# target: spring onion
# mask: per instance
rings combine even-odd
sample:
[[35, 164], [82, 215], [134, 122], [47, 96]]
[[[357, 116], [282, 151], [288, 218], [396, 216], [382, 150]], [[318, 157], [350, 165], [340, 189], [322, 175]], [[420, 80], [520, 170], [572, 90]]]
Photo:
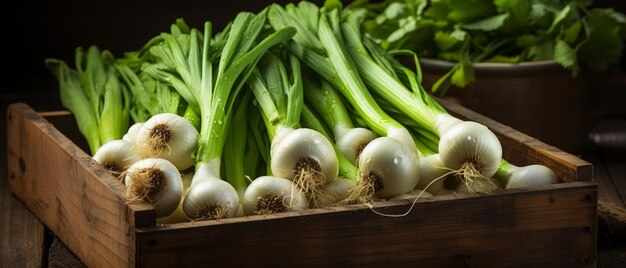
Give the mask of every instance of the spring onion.
[[[438, 149], [442, 163], [447, 167], [457, 171], [467, 181], [482, 180], [487, 181], [497, 171], [502, 155], [502, 148], [496, 136], [486, 127], [475, 122], [467, 121], [462, 121], [450, 115], [425, 93], [423, 89], [419, 84], [420, 80], [415, 73], [401, 71], [407, 68], [399, 64], [372, 41], [368, 41], [367, 37], [361, 35], [359, 27], [364, 11], [350, 10], [343, 15], [347, 18], [340, 25], [346, 39], [347, 48], [365, 82], [377, 94], [420, 125], [423, 129], [440, 137]], [[406, 85], [405, 81], [416, 81], [419, 83]], [[395, 73], [395, 68], [402, 72]], [[401, 79], [401, 75], [406, 77]]]
[[307, 101], [318, 113], [327, 125], [331, 126], [337, 147], [352, 163], [356, 163], [357, 159], [362, 151], [368, 143], [377, 138], [377, 135], [367, 128], [355, 127], [352, 122], [342, 100], [334, 88], [327, 81], [320, 80], [319, 86], [313, 81], [306, 79], [307, 83], [307, 89], [305, 93]]
[[132, 143], [126, 140], [120, 139], [122, 140], [113, 140], [106, 143], [97, 150], [93, 157], [93, 159], [109, 172], [121, 180], [123, 178], [123, 174], [128, 167], [140, 160], [134, 149], [134, 147]]
[[558, 182], [558, 179], [555, 173], [550, 169], [542, 165], [531, 165], [520, 167], [513, 165], [503, 159], [500, 168], [493, 177], [504, 183], [505, 189], [524, 187], [553, 184]]
[[369, 201], [376, 195], [383, 198], [407, 192], [414, 188], [418, 180], [418, 167], [419, 161], [413, 140], [405, 128], [383, 112], [365, 86], [347, 52], [342, 44], [342, 38], [336, 24], [337, 12], [325, 12], [309, 2], [300, 2], [297, 7], [293, 4], [287, 5], [285, 9], [277, 5], [270, 6], [270, 24], [276, 29], [281, 29], [285, 27], [294, 27], [299, 31], [287, 45], [290, 51], [296, 55], [312, 69], [338, 89], [348, 102], [367, 122], [369, 127], [375, 132], [386, 137], [380, 137], [369, 143], [363, 150], [357, 165], [362, 178], [359, 185], [350, 199], [354, 201]]
[[[205, 23], [204, 34], [200, 34], [197, 30], [193, 29], [177, 38], [170, 34], [162, 34], [163, 43], [152, 47], [149, 52], [161, 59], [160, 63], [143, 67], [144, 71], [148, 72], [159, 80], [172, 85], [190, 106], [197, 107], [201, 120], [200, 133], [198, 137], [198, 147], [195, 157], [195, 174], [191, 185], [185, 197], [183, 207], [186, 216], [193, 220], [232, 217], [236, 215], [239, 207], [239, 197], [232, 185], [222, 180], [220, 174], [222, 153], [233, 106], [242, 86], [260, 58], [269, 48], [290, 38], [294, 33], [294, 29], [286, 29], [270, 33], [262, 31], [265, 24], [266, 16], [265, 11], [257, 15], [245, 12], [240, 13], [226, 31], [213, 39], [211, 22]], [[211, 42], [220, 43], [224, 39], [223, 45], [215, 46]]]
[[303, 82], [301, 78], [300, 62], [295, 56], [288, 54], [281, 59], [281, 55], [275, 55], [268, 53], [263, 59], [260, 66], [254, 72], [249, 80], [249, 86], [255, 96], [261, 110], [271, 143], [270, 154], [272, 175], [278, 177], [293, 180], [295, 187], [303, 191], [309, 200], [309, 206], [314, 207], [321, 198], [321, 189], [325, 184], [334, 180], [338, 173], [338, 161], [332, 145], [325, 136], [314, 130], [300, 127], [300, 119], [303, 103]]
[[167, 216], [159, 218], [157, 218], [157, 224], [166, 224], [179, 223], [188, 221], [184, 213], [183, 208], [183, 201], [184, 195], [190, 186], [194, 173], [194, 171], [183, 174], [181, 174], [181, 178], [183, 186], [183, 197], [180, 201], [178, 206], [174, 212]]
[[77, 48], [75, 57], [76, 65], [76, 70], [69, 67], [65, 62], [55, 59], [45, 59], [46, 66], [58, 80], [59, 84], [62, 105], [72, 112], [75, 117], [81, 133], [86, 139], [92, 155], [104, 144], [109, 141], [121, 139], [129, 126], [130, 95], [127, 88], [118, 79], [118, 74], [113, 66], [114, 56], [108, 51], [100, 51], [97, 47], [91, 46], [86, 53], [81, 48]]
[[[317, 204], [317, 207], [328, 207], [342, 204], [349, 196], [352, 191], [356, 188], [359, 178], [357, 168], [344, 154], [337, 145], [333, 144], [339, 165], [339, 177], [333, 181], [329, 182], [323, 187], [322, 192], [323, 199]], [[313, 129], [319, 132], [329, 140], [332, 140], [326, 125], [319, 120], [319, 116], [305, 104], [302, 111], [302, 115], [301, 119], [303, 126]], [[313, 90], [308, 83], [307, 91]]]
[[125, 183], [127, 187], [127, 194], [131, 201], [136, 200], [145, 200], [154, 206], [158, 218], [167, 216], [173, 213], [179, 205], [183, 192], [183, 185], [181, 176], [178, 170], [173, 164], [166, 160], [158, 158], [148, 158], [139, 161], [128, 168], [125, 177]]

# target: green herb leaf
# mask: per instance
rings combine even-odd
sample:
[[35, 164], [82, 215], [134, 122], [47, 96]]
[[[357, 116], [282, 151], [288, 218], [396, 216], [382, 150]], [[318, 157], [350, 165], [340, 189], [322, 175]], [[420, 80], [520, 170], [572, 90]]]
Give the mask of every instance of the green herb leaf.
[[448, 14], [452, 13], [450, 8], [449, 8], [446, 0], [433, 0], [428, 8], [425, 12], [426, 17], [444, 21], [448, 19]]
[[471, 30], [492, 31], [502, 27], [505, 21], [509, 16], [508, 14], [501, 14], [474, 22], [467, 24], [462, 25], [463, 28]]
[[563, 40], [557, 40], [554, 50], [554, 59], [564, 67], [569, 69], [575, 66], [576, 62], [576, 52], [573, 48], [569, 46], [567, 42]]
[[516, 39], [515, 45], [519, 47], [530, 47], [535, 45], [539, 42], [539, 38], [535, 35], [530, 34], [526, 34], [518, 37]]
[[453, 74], [451, 78], [451, 82], [455, 85], [460, 87], [464, 87], [473, 81], [475, 77], [473, 66], [469, 56], [469, 52], [465, 51], [467, 52], [462, 53], [459, 60], [459, 67]]
[[585, 63], [590, 70], [598, 72], [606, 71], [611, 66], [617, 65], [622, 55], [623, 47], [622, 35], [620, 37], [620, 28], [619, 21], [615, 20], [610, 9], [596, 9], [591, 11], [588, 15], [587, 23], [589, 34], [588, 40], [580, 47], [580, 61]]
[[556, 15], [552, 24], [548, 30], [548, 32], [553, 32], [559, 24], [565, 20], [567, 18], [571, 11], [571, 6], [569, 5], [567, 5]]
[[563, 35], [563, 39], [568, 43], [573, 45], [575, 43], [579, 36], [582, 28], [582, 24], [580, 21], [576, 21], [564, 30]]
[[455, 28], [455, 30], [449, 35], [452, 37], [460, 41], [464, 41], [468, 35], [466, 31], [462, 30], [459, 28]]
[[435, 42], [440, 50], [442, 51], [446, 51], [450, 49], [456, 45], [459, 44], [460, 40], [456, 38], [445, 32], [440, 31], [435, 34]]
[[495, 0], [494, 3], [498, 8], [499, 11], [510, 15], [507, 21], [514, 30], [520, 27], [527, 27], [531, 10], [531, 0]]
[[387, 20], [396, 20], [402, 17], [406, 17], [408, 11], [407, 8], [406, 4], [398, 2], [395, 2], [388, 5], [384, 12], [381, 16], [379, 16]]
[[533, 21], [539, 20], [540, 19], [546, 16], [547, 12], [547, 7], [544, 3], [538, 2], [536, 2], [531, 5], [530, 19]]
[[448, 0], [448, 6], [452, 11], [448, 14], [448, 18], [454, 21], [462, 23], [467, 23], [477, 21], [490, 16], [496, 14], [496, 9], [494, 5], [492, 0]]
[[550, 41], [544, 43], [533, 46], [531, 46], [528, 50], [528, 56], [530, 60], [534, 61], [545, 60], [549, 60], [553, 58], [554, 52], [554, 42]]
[[509, 56], [497, 55], [495, 56], [490, 58], [483, 62], [502, 63], [516, 63], [520, 62], [521, 58], [521, 56], [520, 55], [514, 56]]
[[328, 9], [329, 10], [337, 9], [341, 10], [343, 6], [343, 4], [338, 0], [326, 0], [324, 3], [324, 8]]

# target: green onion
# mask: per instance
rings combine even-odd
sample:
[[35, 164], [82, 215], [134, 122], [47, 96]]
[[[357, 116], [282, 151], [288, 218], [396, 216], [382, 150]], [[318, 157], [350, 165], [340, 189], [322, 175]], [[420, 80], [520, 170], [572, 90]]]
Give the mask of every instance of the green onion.
[[365, 157], [361, 156], [358, 166], [361, 178], [361, 183], [351, 199], [367, 201], [371, 200], [375, 194], [384, 198], [408, 192], [414, 188], [418, 180], [418, 160], [415, 145], [408, 131], [400, 124], [384, 113], [366, 87], [360, 76], [358, 70], [343, 44], [343, 38], [339, 26], [339, 14], [337, 10], [330, 11], [323, 9], [319, 9], [309, 2], [301, 2], [297, 7], [291, 3], [285, 9], [275, 4], [270, 9], [270, 23], [276, 30], [288, 26], [296, 28], [298, 32], [288, 44], [289, 50], [296, 55], [312, 69], [329, 82], [345, 97], [347, 101], [372, 130], [387, 137], [376, 139], [362, 150], [362, 154], [368, 152]]
[[81, 133], [86, 139], [92, 155], [104, 144], [109, 141], [121, 139], [129, 126], [130, 95], [127, 88], [117, 78], [118, 74], [113, 66], [113, 57], [110, 52], [106, 51], [101, 52], [97, 47], [91, 46], [86, 55], [80, 47], [76, 51], [75, 59], [76, 63], [76, 70], [71, 69], [65, 62], [55, 59], [47, 59], [45, 63], [48, 68], [58, 80], [62, 104], [74, 114]]
[[260, 65], [254, 72], [249, 81], [249, 85], [261, 110], [269, 137], [272, 141], [270, 152], [271, 161], [270, 165], [273, 176], [293, 180], [295, 187], [304, 192], [309, 200], [309, 206], [316, 207], [320, 199], [321, 188], [327, 183], [334, 180], [338, 173], [338, 162], [332, 145], [325, 136], [318, 132], [310, 129], [300, 128], [300, 121], [303, 104], [303, 82], [301, 76], [300, 61], [294, 56], [288, 53], [276, 55], [269, 53], [264, 56]]

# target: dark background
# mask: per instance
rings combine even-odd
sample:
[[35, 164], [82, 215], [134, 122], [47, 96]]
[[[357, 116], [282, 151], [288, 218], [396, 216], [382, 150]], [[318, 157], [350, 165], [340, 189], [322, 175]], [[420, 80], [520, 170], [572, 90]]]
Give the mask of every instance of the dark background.
[[[6, 103], [21, 100], [28, 101], [35, 107], [43, 97], [45, 106], [35, 108], [46, 109], [58, 108], [59, 102], [52, 91], [56, 91], [56, 82], [44, 67], [43, 62], [45, 58], [51, 57], [73, 62], [75, 48], [79, 46], [87, 47], [93, 45], [112, 51], [114, 55], [121, 56], [123, 52], [138, 49], [148, 40], [161, 32], [169, 30], [169, 25], [177, 18], [184, 18], [191, 27], [201, 28], [204, 21], [211, 20], [218, 31], [240, 11], [259, 11], [270, 3], [274, 2], [283, 4], [297, 1], [281, 0], [272, 1], [262, 0], [232, 0], [228, 1], [198, 0], [103, 0], [99, 1], [79, 0], [64, 0], [62, 1], [13, 1], [11, 7], [6, 3], [0, 10], [0, 102], [0, 109], [5, 110]], [[596, 6], [613, 7], [622, 11], [626, 10], [626, 1], [616, 0], [595, 0]], [[316, 0], [312, 2], [323, 3], [323, 0]]]
[[[5, 116], [7, 107], [10, 103], [25, 102], [38, 111], [63, 110], [58, 93], [57, 82], [44, 66], [44, 58], [59, 58], [73, 66], [75, 48], [81, 46], [86, 48], [92, 45], [109, 50], [117, 56], [122, 56], [124, 52], [138, 50], [151, 38], [162, 32], [169, 32], [169, 26], [178, 18], [184, 18], [190, 27], [201, 28], [206, 20], [212, 21], [215, 33], [221, 29], [241, 11], [258, 12], [271, 3], [279, 3], [283, 4], [296, 1], [280, 0], [272, 1], [238, 0], [223, 1], [205, 0], [105, 0], [98, 1], [82, 0], [65, 0], [61, 1], [14, 1], [9, 5], [5, 3], [0, 11], [0, 159], [3, 167], [6, 163], [6, 123]], [[312, 1], [320, 4], [324, 1]]]
[[[200, 28], [205, 20], [212, 20], [215, 31], [221, 29], [241, 11], [259, 11], [272, 2], [283, 3], [296, 1], [279, 0], [275, 1], [235, 0], [225, 1], [201, 0], [102, 0], [98, 1], [80, 0], [65, 0], [61, 1], [12, 1], [10, 6], [5, 0], [0, 11], [0, 174], [6, 174], [6, 123], [5, 112], [8, 104], [16, 102], [26, 102], [37, 111], [62, 110], [55, 79], [46, 70], [43, 63], [45, 58], [58, 58], [66, 61], [73, 65], [75, 48], [79, 46], [87, 47], [93, 45], [112, 51], [117, 56], [121, 56], [123, 52], [139, 49], [146, 41], [162, 32], [169, 30], [169, 25], [177, 18], [184, 18], [189, 26]], [[623, 248], [601, 250], [602, 260], [609, 260], [613, 263], [623, 262]], [[626, 11], [626, 0], [595, 0], [596, 6], [605, 7], [613, 7], [622, 12]], [[5, 181], [1, 181], [0, 191], [7, 191]], [[600, 262], [598, 266], [611, 267], [604, 265]], [[318, 4], [324, 0], [316, 0]]]
[[[191, 27], [201, 28], [205, 20], [212, 20], [215, 30], [219, 30], [240, 11], [249, 11], [258, 12], [272, 1], [237, 0], [233, 1], [189, 0], [176, 1], [156, 0], [121, 0], [99, 1], [64, 0], [39, 2], [15, 1], [15, 7], [2, 7], [1, 35], [0, 51], [2, 59], [0, 77], [2, 81], [0, 85], [4, 98], [14, 98], [16, 94], [20, 96], [40, 94], [48, 95], [56, 83], [44, 67], [43, 62], [45, 58], [51, 57], [73, 62], [75, 48], [79, 46], [87, 47], [93, 45], [112, 51], [116, 56], [120, 56], [126, 51], [139, 49], [146, 41], [162, 32], [169, 30], [169, 26], [177, 18], [184, 18]], [[274, 2], [282, 3], [291, 2], [283, 0]], [[8, 91], [13, 93], [5, 96]]]

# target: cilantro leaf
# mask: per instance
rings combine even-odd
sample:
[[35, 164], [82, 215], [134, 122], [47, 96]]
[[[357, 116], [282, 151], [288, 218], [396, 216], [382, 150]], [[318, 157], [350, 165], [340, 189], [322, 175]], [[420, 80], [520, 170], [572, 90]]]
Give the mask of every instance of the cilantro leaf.
[[554, 42], [552, 41], [548, 41], [550, 42], [545, 42], [540, 44], [529, 47], [527, 52], [528, 56], [529, 59], [533, 61], [548, 60], [552, 59], [554, 54]]
[[602, 72], [607, 70], [612, 66], [617, 65], [622, 55], [623, 47], [623, 40], [620, 31], [621, 28], [618, 21], [613, 18], [611, 10], [603, 9], [596, 9], [591, 11], [588, 15], [586, 22], [588, 28], [589, 34], [588, 40], [580, 47], [580, 59], [591, 71]]
[[509, 56], [497, 55], [495, 56], [490, 58], [484, 61], [484, 62], [501, 63], [516, 63], [520, 62], [521, 58], [520, 55], [514, 56]]
[[448, 13], [448, 18], [455, 22], [466, 23], [476, 21], [486, 17], [489, 17], [496, 14], [497, 12], [492, 0], [448, 0], [448, 6], [451, 10], [449, 14]]
[[457, 63], [454, 68], [444, 75], [432, 89], [434, 93], [440, 85], [465, 86], [474, 79], [472, 62], [508, 62], [512, 63], [526, 61], [554, 60], [574, 74], [578, 72], [581, 64], [591, 71], [601, 72], [618, 66], [622, 56], [626, 37], [626, 16], [611, 9], [591, 8], [592, 0], [386, 0], [361, 6], [369, 7], [368, 15], [363, 24], [364, 30], [386, 49], [406, 49], [415, 51], [420, 57], [441, 59]]
[[563, 40], [557, 40], [554, 50], [554, 59], [560, 64], [564, 67], [568, 69], [575, 68], [576, 60], [576, 50], [569, 46], [567, 42]]
[[446, 51], [450, 49], [460, 43], [461, 40], [455, 38], [448, 33], [441, 31], [437, 31], [439, 32], [436, 32], [434, 40], [438, 48], [443, 51]]
[[556, 15], [552, 24], [548, 30], [548, 32], [553, 32], [561, 22], [563, 22], [570, 14], [571, 10], [571, 6], [569, 5], [567, 5]]
[[507, 27], [512, 29], [509, 31], [514, 31], [520, 28], [524, 28], [528, 27], [528, 25], [531, 9], [531, 0], [495, 0], [494, 3], [497, 7], [499, 11], [510, 15], [507, 21]]
[[580, 21], [576, 21], [564, 30], [563, 34], [563, 38], [566, 42], [570, 44], [574, 44], [577, 40], [580, 34], [582, 28], [582, 24]]
[[502, 15], [498, 15], [467, 24], [462, 25], [463, 28], [471, 30], [492, 31], [497, 29], [501, 27], [504, 23], [504, 21], [510, 16], [507, 14], [500, 14]]
[[469, 51], [465, 51], [461, 53], [459, 60], [457, 69], [452, 75], [451, 80], [452, 84], [460, 87], [464, 87], [470, 83], [474, 81], [475, 76], [474, 71], [471, 60], [469, 56]]

